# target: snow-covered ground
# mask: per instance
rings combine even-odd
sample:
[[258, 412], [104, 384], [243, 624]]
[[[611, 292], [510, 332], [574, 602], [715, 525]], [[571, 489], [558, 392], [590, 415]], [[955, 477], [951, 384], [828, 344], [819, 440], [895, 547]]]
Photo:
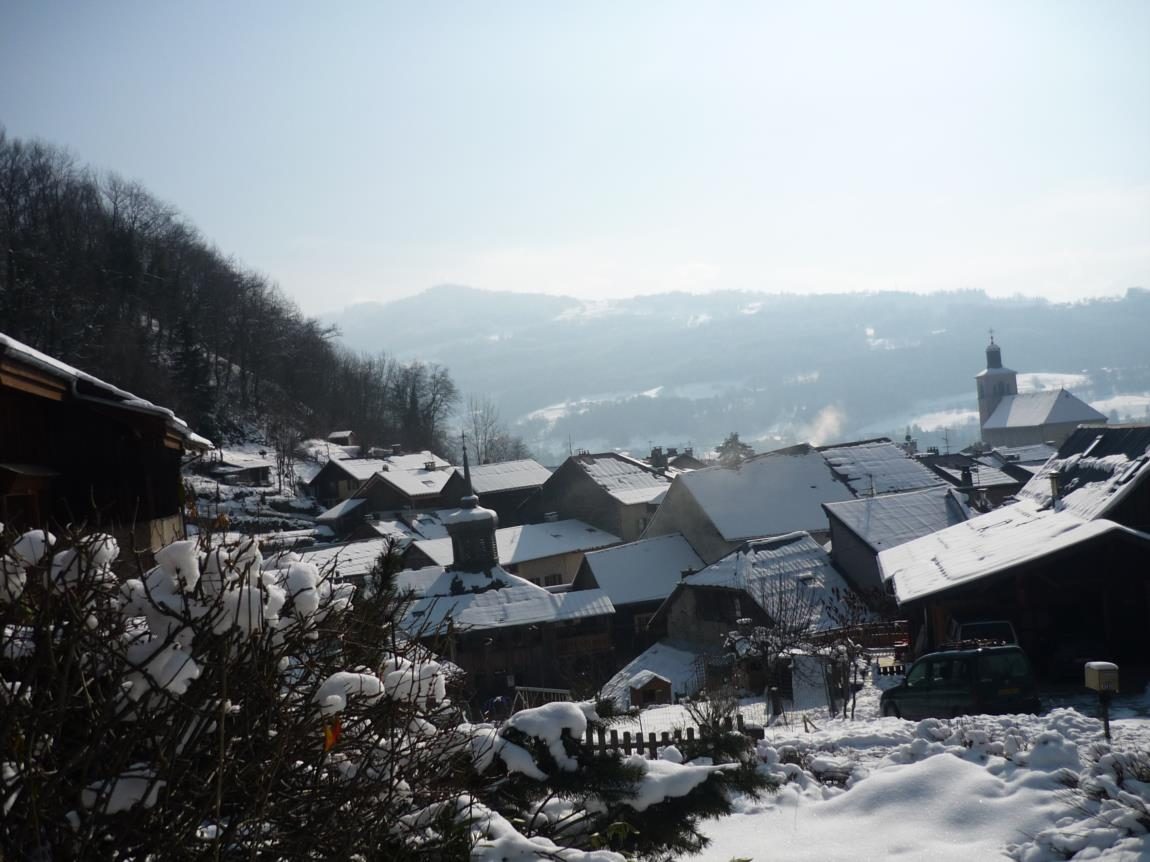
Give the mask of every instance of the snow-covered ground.
[[[1041, 716], [979, 716], [916, 722], [877, 717], [879, 690], [870, 685], [861, 692], [854, 721], [828, 718], [825, 708], [793, 713], [789, 723], [770, 726], [757, 750], [763, 766], [784, 782], [777, 794], [758, 800], [736, 799], [736, 814], [704, 825], [712, 845], [698, 858], [707, 862], [728, 862], [733, 859], [832, 862], [836, 860], [927, 860], [939, 862], [1013, 858], [1022, 862], [1051, 862], [1065, 859], [1150, 860], [1150, 813], [1150, 718], [1150, 694], [1123, 697], [1113, 712], [1113, 741], [1108, 746], [1088, 695], [1070, 699]], [[681, 706], [642, 712], [644, 732], [687, 725], [691, 721]], [[746, 700], [740, 710], [750, 720], [762, 706]], [[814, 723], [804, 729], [803, 714]]]

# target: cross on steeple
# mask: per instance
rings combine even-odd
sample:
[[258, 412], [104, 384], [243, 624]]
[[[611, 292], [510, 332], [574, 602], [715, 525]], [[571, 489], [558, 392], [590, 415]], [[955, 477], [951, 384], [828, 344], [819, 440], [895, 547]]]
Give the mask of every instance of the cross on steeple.
[[995, 343], [994, 340], [994, 332], [993, 328], [990, 328], [989, 331], [990, 341], [991, 346]]

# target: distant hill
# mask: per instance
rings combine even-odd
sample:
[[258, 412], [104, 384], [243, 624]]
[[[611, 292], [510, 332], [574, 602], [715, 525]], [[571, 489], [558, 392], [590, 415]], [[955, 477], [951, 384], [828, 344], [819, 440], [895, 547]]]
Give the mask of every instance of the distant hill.
[[1150, 322], [1150, 290], [1130, 289], [1123, 298], [1060, 304], [1037, 299], [992, 299], [977, 291], [937, 294], [890, 293], [801, 296], [729, 291], [702, 295], [674, 293], [592, 304], [573, 298], [441, 286], [395, 302], [358, 304], [325, 319], [338, 327], [347, 346], [369, 351], [383, 344], [399, 359], [418, 358], [448, 366], [463, 392], [491, 395], [527, 441], [543, 455], [564, 453], [568, 446], [644, 448], [649, 444], [712, 446], [733, 429], [761, 448], [802, 439], [835, 439], [879, 433], [903, 433], [910, 420], [922, 419], [935, 430], [915, 430], [927, 442], [941, 438], [944, 424], [954, 445], [969, 443], [978, 429], [961, 421], [974, 409], [973, 376], [982, 368], [989, 329], [994, 328], [1007, 365], [1021, 372], [1045, 372], [1028, 380], [1034, 386], [1069, 384], [1082, 397], [1118, 407], [1118, 415], [1144, 416], [1150, 396], [1150, 356], [1145, 339]]

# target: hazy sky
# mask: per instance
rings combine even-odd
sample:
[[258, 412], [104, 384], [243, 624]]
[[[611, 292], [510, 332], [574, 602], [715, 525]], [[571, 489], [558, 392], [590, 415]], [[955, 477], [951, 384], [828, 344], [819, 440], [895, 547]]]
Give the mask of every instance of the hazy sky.
[[675, 289], [737, 288], [794, 291], [979, 288], [998, 295], [1025, 293], [1063, 299], [1113, 294], [1150, 281], [1150, 2], [1143, 0], [900, 2], [537, 2], [75, 2], [0, 0], [0, 121], [11, 134], [66, 145], [82, 160], [136, 179], [183, 211], [219, 248], [272, 277], [309, 312], [410, 294], [440, 282], [601, 298]]

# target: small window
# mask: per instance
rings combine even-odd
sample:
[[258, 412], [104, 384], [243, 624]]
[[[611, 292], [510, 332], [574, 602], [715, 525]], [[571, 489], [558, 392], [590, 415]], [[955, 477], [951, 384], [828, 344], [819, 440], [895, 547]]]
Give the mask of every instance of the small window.
[[548, 587], [561, 585], [563, 581], [561, 574], [549, 574], [544, 577], [543, 582], [543, 586]]

